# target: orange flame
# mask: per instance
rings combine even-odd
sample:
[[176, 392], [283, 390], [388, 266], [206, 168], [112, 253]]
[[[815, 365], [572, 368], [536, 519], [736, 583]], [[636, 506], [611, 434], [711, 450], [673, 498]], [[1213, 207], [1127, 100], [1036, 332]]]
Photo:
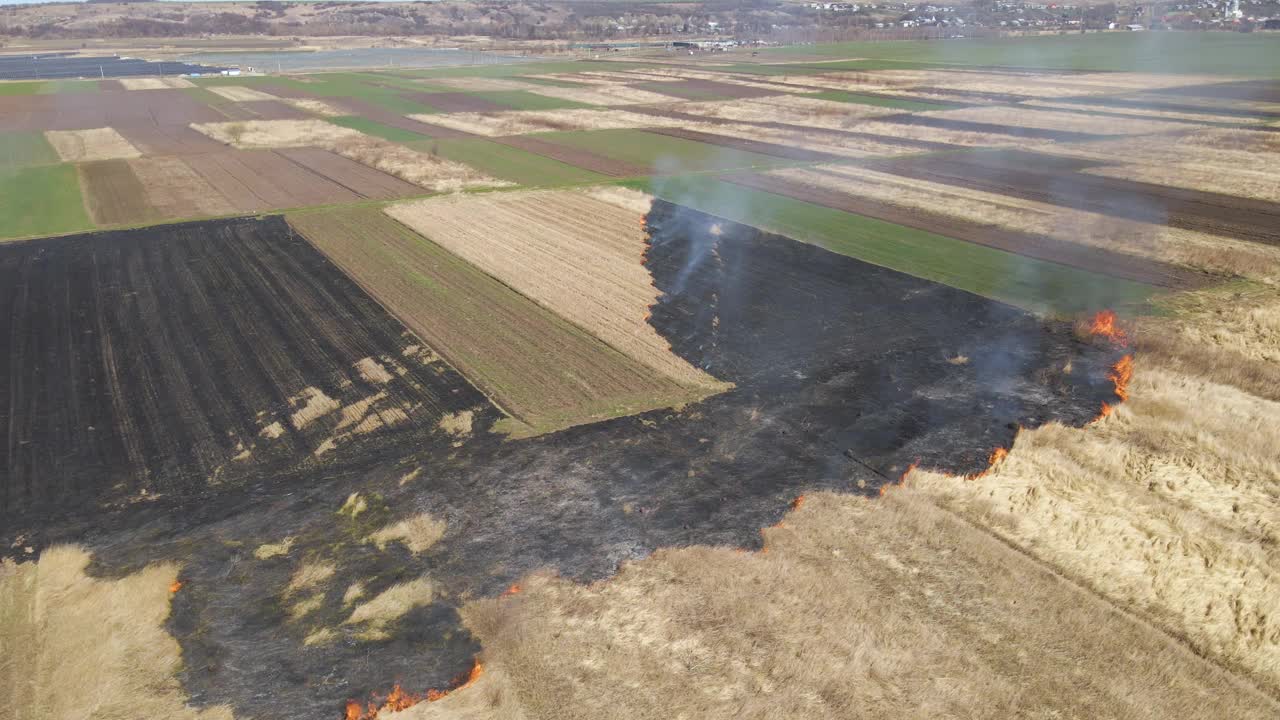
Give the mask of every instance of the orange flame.
[[475, 660], [472, 668], [466, 673], [455, 678], [448, 689], [429, 689], [425, 694], [417, 695], [405, 691], [400, 684], [396, 684], [384, 700], [379, 701], [377, 694], [373, 695], [367, 706], [356, 700], [348, 700], [345, 707], [344, 720], [375, 720], [381, 711], [399, 711], [407, 709], [421, 702], [435, 702], [456, 691], [467, 688], [476, 682], [483, 672], [483, 667], [479, 660]]
[[501, 594], [501, 597], [505, 597], [517, 594], [521, 592], [522, 590], [521, 586], [517, 583], [510, 586]]
[[176, 593], [183, 587], [183, 583], [180, 581], [175, 579], [169, 586], [168, 590], [170, 594]]
[[884, 496], [890, 487], [905, 485], [908, 476], [918, 467], [920, 463], [919, 459], [915, 459], [901, 474], [897, 483], [887, 483], [879, 488], [879, 495]]
[[1128, 336], [1118, 325], [1116, 312], [1110, 310], [1102, 310], [1096, 314], [1092, 320], [1089, 330], [1090, 335], [1104, 337], [1117, 347], [1127, 347], [1129, 342]]
[[804, 504], [805, 500], [805, 496], [802, 494], [795, 498], [791, 504], [791, 509], [798, 509]]
[[1133, 355], [1127, 354], [1113, 365], [1108, 377], [1113, 383], [1115, 387], [1115, 394], [1122, 402], [1129, 399], [1128, 385], [1132, 378], [1133, 370]]

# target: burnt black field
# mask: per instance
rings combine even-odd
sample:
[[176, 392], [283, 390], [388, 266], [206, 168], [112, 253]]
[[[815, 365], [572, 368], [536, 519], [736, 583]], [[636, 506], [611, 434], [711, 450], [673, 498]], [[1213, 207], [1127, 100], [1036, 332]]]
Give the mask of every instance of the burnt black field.
[[[322, 465], [308, 461], [250, 473], [227, 487], [176, 484], [165, 498], [66, 516], [38, 509], [9, 516], [4, 548], [20, 533], [26, 543], [83, 542], [95, 551], [93, 574], [119, 577], [161, 558], [180, 561], [183, 590], [174, 596], [170, 629], [183, 648], [182, 683], [193, 705], [229, 704], [243, 718], [339, 718], [345, 701], [402, 683], [410, 692], [441, 687], [470, 666], [478, 647], [458, 620], [457, 610], [468, 598], [495, 595], [531, 570], [545, 567], [582, 582], [610, 576], [623, 563], [665, 546], [724, 544], [753, 549], [760, 547], [760, 528], [777, 522], [796, 495], [819, 488], [873, 494], [913, 461], [959, 473], [981, 470], [992, 448], [1009, 446], [1017, 428], [1055, 420], [1079, 426], [1112, 394], [1106, 374], [1112, 351], [1077, 342], [1066, 323], [1046, 322], [1018, 309], [659, 201], [648, 219], [653, 241], [645, 261], [663, 295], [650, 320], [678, 354], [737, 388], [693, 406], [594, 424], [524, 441], [509, 441], [484, 431], [485, 422], [463, 443], [400, 441], [347, 444]], [[344, 589], [364, 581], [369, 595], [425, 574], [438, 584], [437, 600], [397, 620], [387, 641], [364, 641], [342, 628]], [[416, 558], [398, 543], [381, 552], [359, 540], [382, 524], [425, 511], [448, 522], [445, 538]], [[297, 622], [287, 620], [284, 589], [299, 557], [333, 563], [339, 569], [319, 609]], [[310, 256], [277, 220], [262, 237], [274, 262]], [[241, 288], [234, 310], [262, 321], [279, 313], [321, 312], [321, 307], [246, 302]], [[253, 547], [293, 536], [291, 556], [255, 559]], [[335, 513], [353, 491], [368, 499], [369, 510], [352, 519]], [[308, 632], [335, 627], [338, 641], [310, 647], [301, 644]], [[334, 321], [398, 325], [392, 319], [361, 314]], [[243, 282], [266, 282], [247, 258]], [[190, 299], [176, 291], [161, 307], [183, 307]], [[64, 351], [52, 344], [29, 357], [53, 358]], [[2, 318], [16, 314], [12, 298], [5, 295]], [[114, 233], [113, 242], [131, 243], [132, 233]], [[22, 332], [39, 334], [40, 322], [30, 322]], [[363, 308], [359, 294], [343, 297]]]

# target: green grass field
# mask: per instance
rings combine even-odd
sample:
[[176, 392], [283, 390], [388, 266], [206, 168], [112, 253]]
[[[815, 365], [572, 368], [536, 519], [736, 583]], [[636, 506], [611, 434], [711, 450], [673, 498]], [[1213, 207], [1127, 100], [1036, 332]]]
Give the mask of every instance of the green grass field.
[[694, 172], [778, 166], [792, 163], [787, 160], [695, 141], [636, 130], [622, 129], [616, 130], [576, 131], [541, 134], [536, 137], [555, 143], [590, 151], [606, 157], [650, 168], [659, 173]]
[[0, 96], [23, 95], [37, 94], [48, 83], [44, 81], [21, 81], [19, 82], [0, 82]]
[[386, 125], [366, 118], [355, 116], [345, 116], [326, 119], [336, 125], [349, 128], [394, 142], [403, 143], [411, 143], [430, 139], [426, 135]]
[[515, 90], [517, 91], [485, 91], [468, 93], [508, 107], [514, 110], [546, 110], [582, 108], [591, 108], [595, 106], [579, 102], [542, 95], [532, 92]]
[[[1270, 77], [1280, 76], [1280, 43], [1270, 33], [1182, 32], [1144, 32], [1140, 33], [1099, 33], [1020, 38], [887, 42], [857, 42], [769, 49], [763, 55], [781, 60], [790, 55], [824, 55], [836, 58], [862, 58], [883, 63], [893, 63], [888, 67], [904, 67], [908, 64], [993, 65], [1056, 69], [1225, 74]], [[868, 67], [852, 67], [846, 69], [872, 69]]]
[[861, 104], [898, 109], [913, 112], [945, 109], [952, 106], [942, 104], [898, 98], [866, 95], [841, 91], [833, 90], [804, 96], [807, 97], [848, 103]]
[[14, 238], [27, 236], [48, 235], [91, 229], [92, 225], [83, 204], [76, 168], [71, 164], [37, 166], [24, 168], [0, 168], [0, 197], [5, 198], [5, 211], [0, 214], [0, 238]]
[[1106, 307], [1123, 307], [1146, 303], [1159, 289], [1035, 259], [723, 182], [709, 177], [683, 177], [630, 181], [622, 184], [648, 191], [661, 198], [734, 221], [759, 227], [867, 262], [937, 282], [1034, 311], [1069, 316]]
[[[192, 81], [202, 88], [211, 86], [242, 85], [253, 87], [269, 93], [273, 86], [297, 89], [319, 97], [330, 98], [349, 98], [361, 100], [399, 114], [434, 114], [439, 110], [403, 97], [409, 89], [375, 84], [386, 79], [359, 73], [325, 73], [313, 75], [293, 76], [272, 76], [199, 78]], [[410, 85], [413, 91], [426, 92], [434, 89], [424, 85]]]
[[12, 132], [0, 133], [0, 168], [7, 168], [58, 163], [60, 159], [41, 132], [33, 131], [29, 132]]
[[435, 152], [447, 159], [466, 164], [492, 176], [527, 186], [542, 186], [547, 187], [609, 181], [608, 177], [529, 152], [483, 139], [440, 139], [442, 140], [410, 143], [410, 147], [426, 152]]
[[47, 82], [38, 90], [39, 94], [57, 94], [98, 92], [100, 88], [98, 80], [57, 80]]

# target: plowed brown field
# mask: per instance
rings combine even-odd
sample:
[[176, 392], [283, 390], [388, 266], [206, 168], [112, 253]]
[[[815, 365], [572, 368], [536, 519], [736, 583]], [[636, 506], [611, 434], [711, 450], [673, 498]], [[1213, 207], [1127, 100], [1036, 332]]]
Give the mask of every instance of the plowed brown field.
[[701, 395], [642, 365], [374, 208], [296, 213], [288, 217], [289, 222], [436, 351], [525, 427], [519, 433], [541, 432], [688, 401]]
[[647, 366], [688, 387], [712, 387], [715, 380], [672, 353], [669, 345], [648, 322], [649, 309], [659, 294], [641, 260], [647, 246], [643, 215], [575, 191], [548, 191], [459, 196], [430, 199], [390, 206], [386, 211], [395, 218]]
[[144, 185], [135, 174], [128, 161], [123, 159], [80, 164], [79, 171], [82, 185], [85, 191], [86, 205], [95, 223], [99, 225], [109, 225], [146, 222], [159, 219], [163, 216], [148, 200]]

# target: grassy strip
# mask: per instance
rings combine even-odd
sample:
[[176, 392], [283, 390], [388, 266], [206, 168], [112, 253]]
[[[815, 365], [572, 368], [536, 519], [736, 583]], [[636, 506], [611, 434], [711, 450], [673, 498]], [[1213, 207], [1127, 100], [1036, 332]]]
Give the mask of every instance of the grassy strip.
[[44, 81], [22, 81], [20, 82], [0, 82], [0, 96], [26, 95], [39, 93], [47, 83]]
[[100, 91], [99, 80], [57, 80], [47, 82], [44, 86], [39, 89], [38, 94], [44, 94], [88, 93]]
[[5, 199], [5, 212], [0, 213], [0, 238], [13, 238], [73, 232], [92, 228], [81, 195], [76, 166], [67, 164], [0, 169], [0, 197]]
[[960, 39], [939, 41], [857, 42], [800, 46], [763, 51], [770, 56], [783, 57], [795, 54], [867, 59], [871, 61], [917, 64], [1007, 66], [1053, 69], [1240, 75], [1275, 77], [1280, 67], [1280, 44], [1266, 34], [1183, 32], [1157, 33], [1099, 33], [1038, 37], [990, 39]]
[[14, 132], [0, 133], [0, 167], [15, 167], [58, 163], [60, 159], [43, 134], [37, 131], [29, 132]]
[[608, 177], [549, 158], [483, 139], [442, 139], [423, 142], [409, 143], [410, 147], [468, 165], [491, 176], [529, 186], [558, 186], [609, 181]]
[[596, 107], [589, 104], [537, 94], [529, 91], [517, 90], [513, 91], [489, 91], [471, 92], [471, 94], [511, 108], [515, 110], [538, 110], [579, 109]]
[[405, 76], [426, 78], [439, 77], [449, 78], [458, 77], [492, 77], [501, 78], [548, 74], [573, 73], [594, 70], [618, 70], [618, 63], [585, 60], [577, 61], [570, 61], [556, 61], [466, 66], [457, 67], [424, 69], [403, 72]]
[[907, 111], [925, 111], [945, 109], [953, 106], [950, 105], [899, 98], [866, 95], [842, 91], [833, 90], [807, 95], [805, 97], [841, 102], [900, 109]]
[[651, 168], [655, 171], [666, 173], [756, 168], [793, 164], [792, 161], [690, 140], [629, 129], [576, 131], [541, 134], [536, 137], [559, 144], [590, 151], [605, 157]]
[[1156, 287], [1112, 278], [1019, 255], [727, 183], [708, 177], [679, 177], [632, 181], [623, 184], [646, 190], [666, 200], [732, 220], [759, 227], [854, 258], [1038, 312], [1067, 316], [1104, 308], [1144, 304], [1159, 291]]
[[340, 117], [326, 118], [329, 122], [339, 126], [352, 129], [393, 142], [402, 143], [410, 143], [430, 140], [429, 136], [384, 124], [358, 116], [344, 116]]

